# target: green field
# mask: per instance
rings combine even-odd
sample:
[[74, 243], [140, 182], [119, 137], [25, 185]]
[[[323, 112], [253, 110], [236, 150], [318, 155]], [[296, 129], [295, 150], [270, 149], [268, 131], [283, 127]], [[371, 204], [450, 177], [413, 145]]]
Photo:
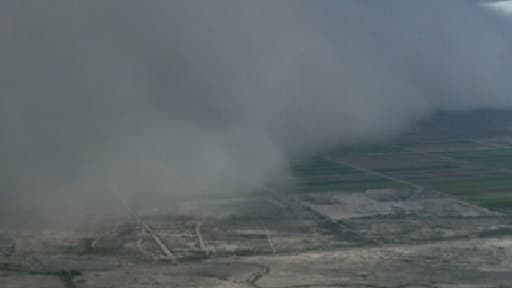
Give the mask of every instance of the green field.
[[[444, 118], [437, 123], [427, 123], [414, 132], [394, 142], [368, 146], [344, 147], [328, 151], [324, 154], [361, 169], [355, 169], [318, 156], [292, 165], [293, 182], [280, 185], [279, 189], [297, 193], [307, 193], [341, 191], [363, 191], [367, 189], [389, 188], [408, 189], [415, 186], [423, 187], [427, 191], [437, 191], [450, 194], [458, 198], [492, 209], [512, 209], [512, 130], [509, 134], [501, 127], [502, 121], [488, 126], [482, 125], [460, 131], [453, 131], [449, 129], [435, 130], [444, 125]], [[462, 123], [467, 120], [454, 120]], [[405, 185], [403, 181], [414, 184]], [[389, 179], [399, 179], [394, 181]]]
[[294, 164], [291, 169], [294, 177], [294, 181], [286, 185], [278, 185], [278, 189], [299, 193], [307, 193], [339, 191], [363, 191], [368, 189], [389, 188], [403, 188], [405, 185], [396, 183], [385, 178], [376, 177], [344, 165], [318, 157], [307, 161]]
[[467, 161], [473, 163], [477, 165], [482, 165], [491, 168], [500, 169], [498, 168], [512, 169], [512, 148], [507, 148], [505, 149], [489, 149], [483, 150], [463, 151], [444, 153], [445, 155], [453, 158], [462, 160]]

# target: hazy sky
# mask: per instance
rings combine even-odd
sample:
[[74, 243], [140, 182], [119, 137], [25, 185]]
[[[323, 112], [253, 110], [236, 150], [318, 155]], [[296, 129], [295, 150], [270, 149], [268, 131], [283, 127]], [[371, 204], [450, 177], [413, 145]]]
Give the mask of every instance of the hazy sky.
[[250, 191], [284, 168], [288, 157], [320, 150], [335, 144], [346, 145], [392, 137], [434, 111], [487, 108], [507, 109], [512, 107], [510, 20], [472, 1], [416, 1], [258, 0], [154, 0], [150, 1], [116, 0], [71, 1], [67, 0], [5, 0], [0, 2], [0, 175], [0, 192], [4, 206], [15, 201], [41, 203], [58, 199], [89, 199], [119, 191], [125, 195], [212, 193], [227, 191]]
[[488, 3], [485, 3], [484, 6], [486, 6], [500, 13], [502, 13], [506, 15], [512, 15], [512, 1], [492, 1]]

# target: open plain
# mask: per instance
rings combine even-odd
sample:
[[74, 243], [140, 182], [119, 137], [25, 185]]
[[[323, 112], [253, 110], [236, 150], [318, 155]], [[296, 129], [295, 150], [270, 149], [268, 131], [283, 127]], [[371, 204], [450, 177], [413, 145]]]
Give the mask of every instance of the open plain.
[[[298, 161], [292, 165], [293, 176], [277, 180], [249, 194], [213, 194], [206, 197], [189, 197], [143, 206], [119, 199], [118, 209], [80, 211], [90, 219], [75, 227], [34, 225], [26, 228], [7, 227], [0, 231], [0, 288], [39, 287], [43, 288], [172, 287], [247, 287], [270, 288], [343, 287], [392, 288], [443, 288], [512, 287], [512, 169], [512, 115], [508, 113], [488, 115], [483, 111], [456, 115], [438, 115], [397, 140], [377, 146], [336, 149]], [[3, 211], [2, 217], [19, 217], [36, 223], [39, 217], [26, 211]], [[460, 122], [453, 127], [474, 127], [469, 131], [453, 131], [447, 123]]]

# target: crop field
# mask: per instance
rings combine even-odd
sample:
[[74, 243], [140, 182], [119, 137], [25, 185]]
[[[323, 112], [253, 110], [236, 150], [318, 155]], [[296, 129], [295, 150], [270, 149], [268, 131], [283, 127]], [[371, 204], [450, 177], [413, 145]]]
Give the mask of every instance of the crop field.
[[[293, 168], [295, 182], [280, 188], [290, 191], [305, 193], [324, 192], [363, 191], [369, 189], [383, 189], [387, 188], [400, 189], [420, 188], [424, 191], [434, 191], [448, 194], [491, 209], [512, 209], [512, 131], [505, 121], [511, 117], [503, 114], [498, 117], [502, 122], [495, 122], [487, 118], [488, 126], [478, 124], [472, 129], [467, 126], [475, 125], [474, 115], [467, 113], [459, 119], [452, 119], [447, 115], [441, 115], [420, 125], [417, 129], [395, 141], [377, 145], [335, 149], [310, 161], [296, 164]], [[469, 129], [456, 132], [442, 125], [447, 121], [454, 121]]]
[[466, 161], [487, 167], [492, 168], [500, 169], [501, 168], [508, 169], [512, 168], [512, 147], [510, 148], [500, 148], [478, 149], [458, 151], [447, 152], [442, 154], [449, 157]]
[[293, 182], [286, 185], [282, 185], [278, 188], [295, 193], [325, 192], [334, 191], [363, 191], [368, 189], [387, 188], [400, 188], [404, 184], [397, 183], [388, 179], [369, 174], [326, 158], [319, 157], [304, 163], [293, 165], [292, 172], [296, 177]]

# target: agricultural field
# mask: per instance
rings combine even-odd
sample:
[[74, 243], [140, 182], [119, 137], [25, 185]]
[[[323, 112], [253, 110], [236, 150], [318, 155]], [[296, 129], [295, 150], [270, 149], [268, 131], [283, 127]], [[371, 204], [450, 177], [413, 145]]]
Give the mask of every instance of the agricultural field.
[[[442, 114], [421, 124], [414, 130], [395, 141], [378, 145], [336, 149], [294, 166], [293, 170], [297, 181], [285, 189], [296, 192], [364, 191], [368, 189], [412, 189], [424, 193], [444, 193], [487, 208], [499, 210], [512, 210], [512, 135], [511, 116], [504, 112], [497, 115], [496, 119], [486, 116], [484, 126], [480, 121], [483, 116], [475, 112], [455, 116]], [[447, 122], [452, 123], [449, 127], [444, 126]], [[450, 129], [452, 124], [457, 130]], [[486, 111], [479, 113], [486, 115]]]

